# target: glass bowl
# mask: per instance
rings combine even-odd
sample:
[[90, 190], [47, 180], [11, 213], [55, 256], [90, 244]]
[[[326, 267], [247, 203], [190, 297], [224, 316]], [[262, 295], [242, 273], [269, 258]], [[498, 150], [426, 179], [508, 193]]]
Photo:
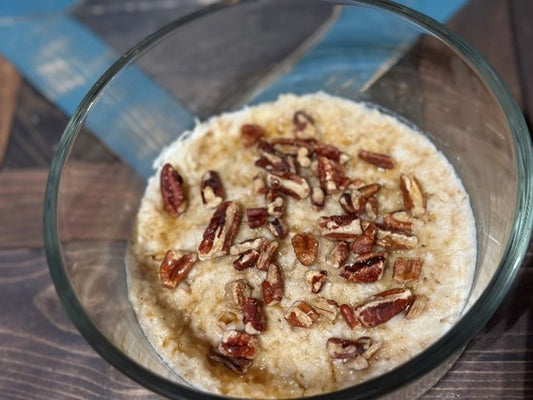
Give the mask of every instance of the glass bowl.
[[80, 104], [64, 132], [50, 170], [44, 206], [45, 245], [50, 271], [63, 305], [83, 336], [103, 358], [134, 380], [156, 392], [172, 398], [218, 398], [190, 387], [159, 358], [142, 333], [128, 299], [124, 260], [127, 243], [147, 178], [153, 173], [151, 163], [161, 149], [194, 125], [195, 118], [203, 118], [246, 105], [276, 98], [280, 92], [307, 93], [319, 90], [358, 101], [371, 102], [419, 127], [451, 161], [470, 196], [477, 226], [477, 263], [473, 286], [460, 320], [443, 337], [413, 359], [386, 374], [359, 385], [323, 395], [322, 398], [415, 398], [433, 385], [451, 366], [469, 341], [490, 318], [510, 288], [524, 256], [532, 227], [532, 148], [523, 117], [507, 88], [487, 62], [458, 36], [439, 23], [419, 13], [387, 1], [295, 1], [235, 1], [216, 4], [164, 26], [127, 52], [98, 80]]

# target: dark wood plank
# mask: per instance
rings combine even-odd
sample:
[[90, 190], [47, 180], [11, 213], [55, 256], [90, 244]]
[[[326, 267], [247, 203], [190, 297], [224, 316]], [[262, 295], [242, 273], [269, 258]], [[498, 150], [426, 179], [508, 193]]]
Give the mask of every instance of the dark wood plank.
[[2, 165], [7, 147], [9, 136], [11, 131], [12, 121], [15, 113], [21, 81], [21, 77], [14, 66], [2, 57], [0, 57], [0, 167]]

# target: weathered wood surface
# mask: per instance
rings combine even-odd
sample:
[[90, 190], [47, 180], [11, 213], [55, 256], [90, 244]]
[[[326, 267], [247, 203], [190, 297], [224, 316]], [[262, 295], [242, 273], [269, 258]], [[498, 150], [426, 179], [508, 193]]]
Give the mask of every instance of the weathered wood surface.
[[16, 70], [14, 66], [1, 57], [0, 58], [0, 166], [2, 165], [7, 148], [11, 126], [15, 111], [21, 82], [21, 76]]

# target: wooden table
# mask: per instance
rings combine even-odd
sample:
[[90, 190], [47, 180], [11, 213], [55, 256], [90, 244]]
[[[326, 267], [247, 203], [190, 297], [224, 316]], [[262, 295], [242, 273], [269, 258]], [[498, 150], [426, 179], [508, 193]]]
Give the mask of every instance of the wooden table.
[[[42, 229], [42, 204], [47, 171], [56, 145], [68, 119], [29, 85], [9, 63], [0, 58], [0, 365], [0, 398], [7, 399], [94, 399], [98, 398], [131, 399], [157, 398], [157, 396], [127, 378], [110, 366], [89, 347], [65, 315], [49, 276], [43, 248]], [[488, 324], [475, 338], [449, 373], [423, 398], [477, 398], [482, 399], [533, 398], [533, 256], [531, 247], [515, 287]], [[533, 118], [533, 26], [529, 24], [533, 17], [533, 0], [472, 0], [449, 24], [483, 53], [505, 80], [527, 117]], [[74, 12], [77, 18], [93, 28], [119, 52], [128, 47], [154, 28], [198, 6], [201, 1], [163, 2], [91, 0], [82, 4]], [[132, 20], [144, 21], [136, 25]]]

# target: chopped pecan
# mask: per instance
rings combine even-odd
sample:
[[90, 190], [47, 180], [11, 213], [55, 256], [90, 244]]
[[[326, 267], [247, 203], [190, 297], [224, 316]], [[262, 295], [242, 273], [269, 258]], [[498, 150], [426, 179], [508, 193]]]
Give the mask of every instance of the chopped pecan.
[[406, 288], [394, 288], [372, 296], [354, 310], [354, 315], [367, 327], [372, 327], [386, 322], [409, 307], [412, 303], [414, 297], [411, 291]]
[[232, 201], [226, 201], [217, 207], [203, 235], [203, 238], [198, 248], [198, 255], [201, 260], [216, 258], [227, 254], [239, 229], [242, 216], [242, 213], [238, 204]]
[[308, 114], [304, 111], [300, 110], [293, 115], [294, 132], [296, 137], [302, 139], [313, 139], [318, 137], [318, 129], [316, 128], [314, 119]]
[[333, 300], [327, 299], [323, 297], [319, 296], [314, 296], [311, 302], [311, 305], [318, 314], [322, 317], [332, 322], [335, 320], [339, 312], [338, 309], [338, 304]]
[[334, 215], [332, 216], [323, 216], [318, 219], [318, 226], [322, 236], [330, 240], [339, 241], [353, 241], [356, 237], [362, 233], [360, 221], [356, 216], [350, 215]]
[[376, 244], [386, 249], [392, 250], [405, 249], [412, 249], [416, 247], [418, 243], [418, 237], [398, 232], [393, 232], [388, 230], [378, 229], [376, 237]]
[[291, 138], [275, 138], [270, 142], [275, 150], [278, 152], [286, 155], [297, 156], [301, 149], [306, 149], [306, 155], [309, 156], [313, 153], [314, 149], [315, 140], [310, 140]]
[[271, 174], [267, 174], [267, 182], [270, 187], [274, 190], [292, 197], [298, 200], [308, 197], [310, 193], [310, 189], [308, 184], [306, 180], [300, 176], [295, 174], [285, 174], [281, 176]]
[[167, 163], [162, 167], [160, 175], [160, 190], [162, 197], [164, 208], [169, 215], [173, 216], [177, 216], [185, 212], [187, 205], [183, 185], [183, 180], [179, 173], [173, 168], [171, 164]]
[[382, 252], [377, 253], [369, 253], [361, 255], [351, 264], [342, 266], [338, 274], [350, 282], [365, 283], [375, 282], [381, 278], [385, 267], [386, 253]]
[[373, 196], [378, 193], [382, 186], [383, 185], [381, 185], [377, 183], [374, 183], [366, 185], [362, 186], [356, 188], [366, 200], [367, 199]]
[[314, 146], [315, 152], [318, 156], [322, 156], [341, 164], [344, 164], [349, 161], [350, 157], [348, 154], [344, 153], [336, 147], [332, 145], [320, 143], [318, 143]]
[[350, 253], [350, 246], [347, 242], [343, 241], [339, 241], [328, 255], [326, 258], [326, 263], [331, 266], [335, 268], [339, 268], [348, 258]]
[[233, 372], [241, 375], [246, 373], [252, 365], [253, 361], [249, 359], [245, 358], [240, 358], [230, 357], [223, 355], [212, 349], [208, 355], [209, 359], [217, 363], [222, 365], [227, 368]]
[[342, 193], [339, 198], [339, 202], [342, 208], [347, 214], [359, 216], [365, 211], [366, 200], [361, 194], [358, 190], [352, 190], [347, 192]]
[[257, 208], [250, 208], [246, 209], [246, 213], [248, 224], [250, 228], [256, 228], [264, 225], [268, 218], [268, 212], [267, 208], [263, 207]]
[[268, 190], [266, 196], [267, 210], [268, 214], [274, 218], [280, 218], [283, 216], [284, 204], [284, 199], [278, 192], [274, 190]]
[[412, 319], [416, 318], [420, 315], [426, 310], [429, 299], [426, 296], [422, 295], [415, 295], [414, 299], [406, 315], [407, 320], [408, 319]]
[[418, 280], [421, 270], [423, 263], [423, 259], [419, 258], [407, 258], [399, 257], [394, 261], [393, 272], [393, 279], [400, 283], [407, 282], [412, 282]]
[[297, 258], [303, 265], [308, 266], [312, 265], [315, 261], [318, 253], [318, 247], [319, 243], [317, 238], [313, 235], [309, 233], [298, 233], [292, 237], [291, 241], [295, 254]]
[[261, 139], [258, 143], [258, 150], [260, 154], [260, 158], [255, 161], [255, 165], [277, 175], [282, 175], [287, 173], [291, 173], [293, 169], [288, 161], [288, 158], [280, 155], [276, 154], [274, 148], [267, 142]]
[[252, 297], [248, 297], [244, 299], [244, 303], [242, 307], [243, 321], [245, 328], [245, 332], [252, 335], [257, 335], [264, 331], [265, 327], [265, 318], [263, 312], [263, 307], [261, 301]]
[[264, 129], [260, 126], [256, 124], [243, 124], [240, 130], [242, 143], [243, 143], [245, 147], [250, 147], [257, 143], [264, 135], [265, 133]]
[[234, 303], [242, 307], [246, 298], [251, 296], [252, 288], [249, 284], [245, 279], [239, 279], [234, 281], [228, 282], [225, 287], [226, 292], [226, 296], [233, 300]]
[[388, 213], [383, 216], [383, 224], [385, 228], [392, 231], [405, 233], [409, 235], [413, 235], [413, 224], [411, 216], [407, 212], [403, 211], [397, 211], [392, 213]]
[[263, 297], [265, 304], [277, 303], [283, 298], [284, 292], [284, 283], [281, 274], [281, 270], [279, 266], [274, 263], [270, 263], [265, 280], [262, 283]]
[[258, 250], [250, 249], [239, 255], [239, 256], [233, 263], [234, 268], [239, 271], [241, 271], [245, 269], [254, 267], [256, 264], [260, 254]]
[[265, 239], [261, 237], [258, 238], [245, 240], [245, 241], [232, 245], [230, 249], [230, 255], [239, 255], [251, 249], [257, 250], [259, 251], [264, 243]]
[[406, 175], [401, 175], [400, 180], [400, 188], [402, 192], [404, 204], [406, 208], [411, 214], [414, 217], [419, 217], [426, 213], [426, 199], [419, 182], [414, 176]]
[[378, 201], [376, 197], [371, 197], [367, 199], [365, 206], [365, 211], [366, 215], [369, 219], [374, 220], [378, 218], [379, 212], [379, 208]]
[[320, 292], [327, 280], [327, 272], [324, 270], [316, 271], [312, 270], [308, 270], [305, 275], [306, 281], [312, 293], [316, 294]]
[[258, 259], [255, 267], [259, 270], [267, 271], [272, 260], [280, 244], [276, 241], [272, 241], [264, 240], [259, 251], [260, 255]]
[[264, 174], [263, 172], [260, 172], [253, 177], [253, 191], [254, 195], [258, 196], [259, 195], [266, 194], [268, 190], [265, 183]]
[[218, 206], [225, 198], [225, 191], [221, 179], [219, 175], [216, 171], [210, 170], [203, 175], [201, 182], [201, 194], [203, 203], [209, 208], [213, 208]]
[[302, 301], [296, 301], [290, 308], [288, 312], [285, 316], [286, 321], [292, 326], [294, 327], [309, 328], [319, 317], [319, 315], [313, 307]]
[[362, 328], [362, 325], [360, 321], [355, 317], [353, 309], [349, 305], [345, 304], [342, 304], [339, 309], [340, 313], [343, 317], [348, 326], [353, 330], [355, 329]]
[[343, 166], [335, 161], [331, 160], [326, 157], [320, 156], [318, 159], [318, 176], [320, 183], [321, 188], [327, 193], [335, 192], [339, 190], [341, 184], [343, 183], [345, 171]]
[[355, 254], [359, 255], [366, 254], [372, 252], [373, 246], [375, 242], [376, 238], [377, 230], [377, 226], [373, 223], [365, 221], [363, 229], [363, 234], [357, 237], [352, 244], [352, 250]]
[[341, 362], [348, 367], [355, 370], [363, 370], [369, 367], [369, 363], [368, 360], [381, 348], [381, 343], [373, 340], [368, 337], [361, 337], [356, 340], [345, 339], [333, 337], [334, 338], [329, 338], [326, 345], [328, 353], [333, 360], [337, 362]]
[[394, 168], [394, 163], [392, 159], [389, 155], [371, 152], [363, 150], [360, 150], [358, 154], [359, 158], [367, 162], [380, 168], [386, 169], [390, 169]]
[[219, 343], [218, 350], [221, 354], [228, 357], [237, 358], [253, 359], [257, 351], [258, 345], [257, 338], [253, 335], [235, 330], [227, 330], [223, 335], [221, 342]]
[[311, 203], [319, 210], [323, 208], [325, 203], [325, 194], [324, 190], [320, 187], [316, 186], [312, 188], [311, 193]]
[[281, 220], [277, 218], [271, 218], [268, 222], [267, 226], [270, 231], [272, 235], [278, 238], [284, 238], [287, 234], [287, 230], [285, 226]]
[[175, 288], [179, 282], [185, 278], [197, 260], [197, 253], [190, 253], [179, 256], [172, 250], [168, 250], [164, 259], [160, 266], [160, 279], [163, 285], [168, 288]]

